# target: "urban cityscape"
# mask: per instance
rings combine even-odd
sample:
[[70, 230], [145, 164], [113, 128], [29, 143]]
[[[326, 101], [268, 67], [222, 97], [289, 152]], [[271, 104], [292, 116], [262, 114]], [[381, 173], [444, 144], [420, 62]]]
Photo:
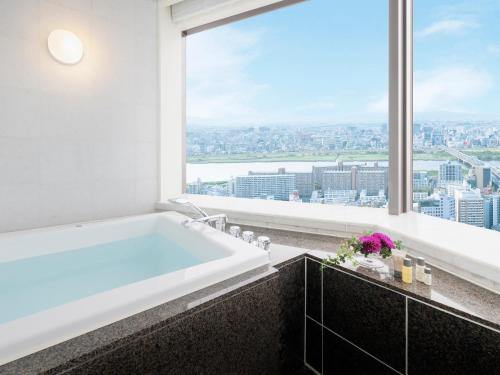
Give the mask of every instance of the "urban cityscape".
[[[349, 124], [326, 126], [286, 126], [282, 125], [232, 128], [206, 128], [190, 126], [187, 133], [188, 178], [186, 189], [187, 193], [322, 204], [334, 204], [370, 207], [386, 207], [390, 198], [388, 190], [388, 133], [386, 124]], [[413, 198], [415, 212], [496, 230], [500, 230], [500, 122], [482, 122], [476, 121], [446, 122], [429, 121], [414, 124], [413, 133], [414, 145]], [[271, 171], [268, 165], [276, 168]], [[241, 172], [246, 165], [248, 170]]]

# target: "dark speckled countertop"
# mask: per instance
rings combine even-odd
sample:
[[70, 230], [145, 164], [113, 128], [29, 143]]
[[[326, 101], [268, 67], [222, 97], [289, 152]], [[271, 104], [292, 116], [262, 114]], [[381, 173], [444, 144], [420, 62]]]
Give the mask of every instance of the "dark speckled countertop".
[[[343, 271], [422, 301], [485, 325], [500, 331], [500, 295], [431, 265], [432, 271], [432, 286], [428, 286], [420, 282], [415, 281], [411, 284], [405, 284], [400, 280], [359, 266], [355, 268], [338, 267]], [[255, 227], [243, 226], [242, 230], [252, 230], [258, 235], [265, 235], [270, 237], [273, 243], [306, 249], [308, 256], [319, 261], [327, 255], [335, 251], [342, 239], [337, 237]], [[415, 278], [415, 268], [413, 274]]]

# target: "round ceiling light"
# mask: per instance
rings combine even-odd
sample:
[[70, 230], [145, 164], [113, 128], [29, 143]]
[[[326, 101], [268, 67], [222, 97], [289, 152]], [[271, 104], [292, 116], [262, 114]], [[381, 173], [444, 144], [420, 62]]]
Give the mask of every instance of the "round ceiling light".
[[66, 30], [59, 29], [51, 32], [48, 38], [48, 49], [55, 60], [61, 63], [70, 65], [78, 63], [83, 58], [83, 44], [79, 38], [73, 33]]

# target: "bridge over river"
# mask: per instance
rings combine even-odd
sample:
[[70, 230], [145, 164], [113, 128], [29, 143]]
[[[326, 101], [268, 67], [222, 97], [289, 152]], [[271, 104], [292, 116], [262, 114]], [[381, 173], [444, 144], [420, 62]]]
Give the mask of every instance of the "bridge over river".
[[451, 148], [447, 147], [443, 147], [443, 151], [448, 153], [463, 163], [472, 167], [489, 167], [491, 170], [492, 180], [496, 185], [500, 185], [500, 168], [492, 166], [485, 162], [477, 158], [478, 157], [468, 155], [456, 149]]

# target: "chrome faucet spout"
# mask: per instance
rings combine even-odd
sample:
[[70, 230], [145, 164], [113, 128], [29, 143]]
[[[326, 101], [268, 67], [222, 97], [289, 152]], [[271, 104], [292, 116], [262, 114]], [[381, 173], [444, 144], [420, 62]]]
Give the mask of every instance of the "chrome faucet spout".
[[208, 216], [196, 219], [188, 219], [182, 222], [183, 225], [187, 227], [188, 226], [193, 223], [205, 223], [217, 229], [218, 230], [225, 232], [226, 225], [228, 220], [227, 216], [224, 214], [218, 214], [216, 215]]
[[176, 204], [187, 206], [191, 208], [203, 217], [207, 217], [209, 216], [205, 211], [188, 200], [183, 198], [173, 198], [168, 200], [170, 202]]

